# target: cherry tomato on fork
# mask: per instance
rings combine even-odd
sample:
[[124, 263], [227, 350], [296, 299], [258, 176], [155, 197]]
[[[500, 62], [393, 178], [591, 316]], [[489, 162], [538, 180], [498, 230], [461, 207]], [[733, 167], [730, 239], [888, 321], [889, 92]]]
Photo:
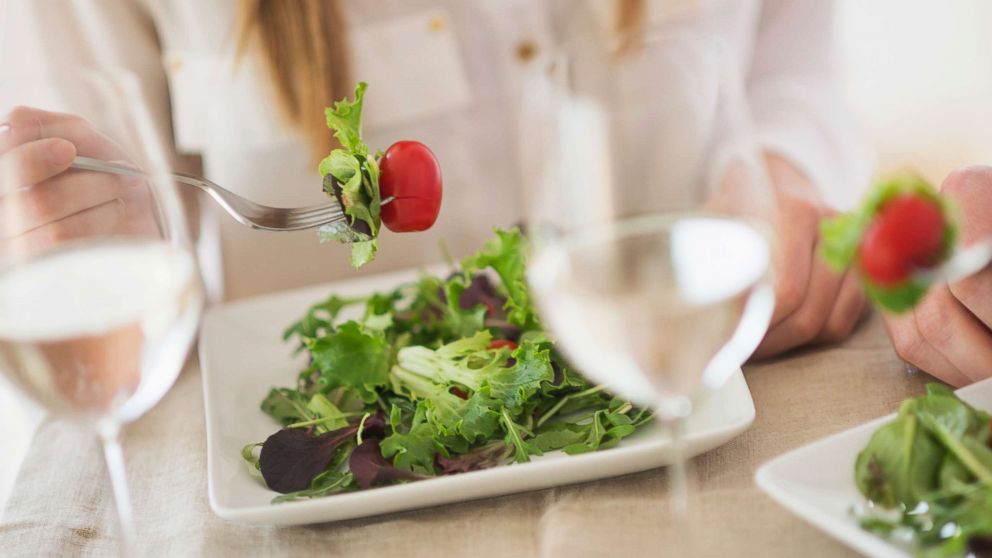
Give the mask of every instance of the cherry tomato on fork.
[[925, 268], [939, 263], [943, 250], [945, 220], [941, 209], [934, 201], [915, 194], [903, 194], [885, 203], [864, 235], [860, 249], [860, 263], [863, 273], [873, 282], [883, 287], [904, 282], [916, 268]]
[[399, 141], [390, 146], [380, 160], [380, 192], [383, 200], [393, 199], [382, 207], [381, 216], [383, 222], [392, 232], [413, 232], [428, 230], [437, 219], [442, 199], [442, 180], [440, 166], [435, 156], [424, 144], [414, 141]]

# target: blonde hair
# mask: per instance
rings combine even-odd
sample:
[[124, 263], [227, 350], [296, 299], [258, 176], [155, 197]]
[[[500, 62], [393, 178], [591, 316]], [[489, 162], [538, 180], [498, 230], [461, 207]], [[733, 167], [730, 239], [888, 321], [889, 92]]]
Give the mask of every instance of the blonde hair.
[[[242, 58], [250, 47], [256, 47], [273, 87], [280, 110], [289, 123], [302, 132], [310, 144], [315, 161], [323, 158], [336, 144], [322, 117], [324, 108], [351, 93], [352, 88], [346, 23], [339, 0], [240, 0], [240, 13], [237, 38], [237, 55]], [[616, 0], [616, 31], [626, 37], [634, 37], [645, 21], [645, 0]]]
[[350, 56], [348, 50], [347, 29], [339, 0], [240, 0], [240, 19], [238, 27], [238, 56], [242, 58], [250, 48], [255, 47], [272, 84], [280, 111], [290, 124], [299, 130], [309, 142], [315, 160], [323, 158], [336, 144], [327, 128], [323, 114], [324, 108], [351, 93], [350, 72]]

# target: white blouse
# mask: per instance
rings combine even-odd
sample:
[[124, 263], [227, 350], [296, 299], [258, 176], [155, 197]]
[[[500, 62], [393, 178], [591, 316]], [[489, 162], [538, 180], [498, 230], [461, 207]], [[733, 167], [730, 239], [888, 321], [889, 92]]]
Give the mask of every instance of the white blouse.
[[[550, 48], [550, 25], [534, 0], [351, 0], [344, 2], [350, 25], [353, 78], [370, 83], [365, 106], [365, 139], [372, 149], [383, 149], [399, 139], [417, 139], [432, 147], [442, 165], [445, 191], [442, 212], [436, 226], [428, 233], [397, 235], [384, 231], [379, 258], [359, 273], [371, 273], [440, 260], [440, 240], [457, 257], [477, 249], [495, 226], [510, 226], [522, 215], [515, 110], [519, 81], [527, 61], [521, 51]], [[257, 61], [250, 58], [235, 68], [233, 55], [236, 0], [5, 0], [0, 7], [0, 66], [10, 73], [23, 69], [57, 70], [72, 66], [126, 68], [142, 79], [144, 97], [174, 155], [201, 155], [204, 175], [225, 187], [264, 204], [303, 205], [324, 201], [320, 179], [306, 143], [280, 119], [271, 87]], [[784, 155], [807, 173], [832, 205], [848, 206], [864, 186], [872, 169], [871, 152], [836, 91], [833, 74], [832, 3], [826, 0], [725, 0], [716, 4], [712, 24], [739, 53], [759, 140], [765, 149]], [[317, 243], [316, 232], [270, 233], [251, 231], [212, 211], [204, 221], [202, 254], [206, 271], [216, 279], [223, 261], [228, 296], [236, 297], [351, 275], [345, 246]], [[56, 111], [71, 107], [72, 91], [54, 91], [50, 99], [25, 99], [20, 102]], [[652, 19], [664, 18], [675, 0], [651, 2]], [[591, 0], [608, 13], [611, 0]], [[208, 241], [220, 238], [220, 254]], [[711, 4], [719, 0], [695, 0], [695, 4]]]

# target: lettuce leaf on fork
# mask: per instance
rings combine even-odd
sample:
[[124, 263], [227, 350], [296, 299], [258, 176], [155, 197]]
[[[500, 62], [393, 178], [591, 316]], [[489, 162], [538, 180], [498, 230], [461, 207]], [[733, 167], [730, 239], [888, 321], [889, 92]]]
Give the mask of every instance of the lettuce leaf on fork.
[[361, 115], [366, 83], [360, 82], [356, 88], [353, 100], [344, 99], [336, 102], [334, 107], [324, 110], [327, 124], [341, 145], [320, 162], [319, 171], [323, 179], [323, 188], [326, 193], [339, 201], [347, 217], [346, 222], [326, 225], [319, 230], [321, 241], [333, 240], [351, 244], [351, 264], [357, 269], [374, 260], [378, 249], [378, 234], [381, 228], [381, 199], [379, 187], [379, 170], [377, 161], [361, 138]]

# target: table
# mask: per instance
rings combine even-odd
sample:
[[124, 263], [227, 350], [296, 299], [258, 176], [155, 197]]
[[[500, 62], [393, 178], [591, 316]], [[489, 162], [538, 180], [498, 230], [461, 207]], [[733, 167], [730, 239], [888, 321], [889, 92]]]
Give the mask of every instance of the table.
[[[908, 369], [891, 350], [880, 319], [874, 315], [842, 346], [809, 349], [771, 361], [745, 366], [745, 375], [758, 410], [754, 425], [744, 435], [696, 460], [699, 483], [688, 525], [674, 528], [663, 501], [666, 476], [663, 468], [613, 479], [336, 524], [286, 528], [248, 526], [222, 521], [210, 512], [206, 496], [205, 442], [198, 369], [192, 364], [160, 406], [130, 428], [125, 441], [140, 536], [151, 556], [263, 555], [384, 557], [491, 556], [675, 556], [669, 542], [675, 530], [693, 532], [698, 556], [801, 556], [805, 558], [851, 556], [852, 552], [790, 514], [759, 491], [752, 478], [758, 465], [788, 450], [894, 411], [902, 399], [921, 394], [929, 376]], [[112, 503], [94, 442], [84, 433], [68, 425], [49, 423], [41, 427], [28, 455], [0, 527], [0, 554], [9, 555], [105, 556], [114, 552]]]

